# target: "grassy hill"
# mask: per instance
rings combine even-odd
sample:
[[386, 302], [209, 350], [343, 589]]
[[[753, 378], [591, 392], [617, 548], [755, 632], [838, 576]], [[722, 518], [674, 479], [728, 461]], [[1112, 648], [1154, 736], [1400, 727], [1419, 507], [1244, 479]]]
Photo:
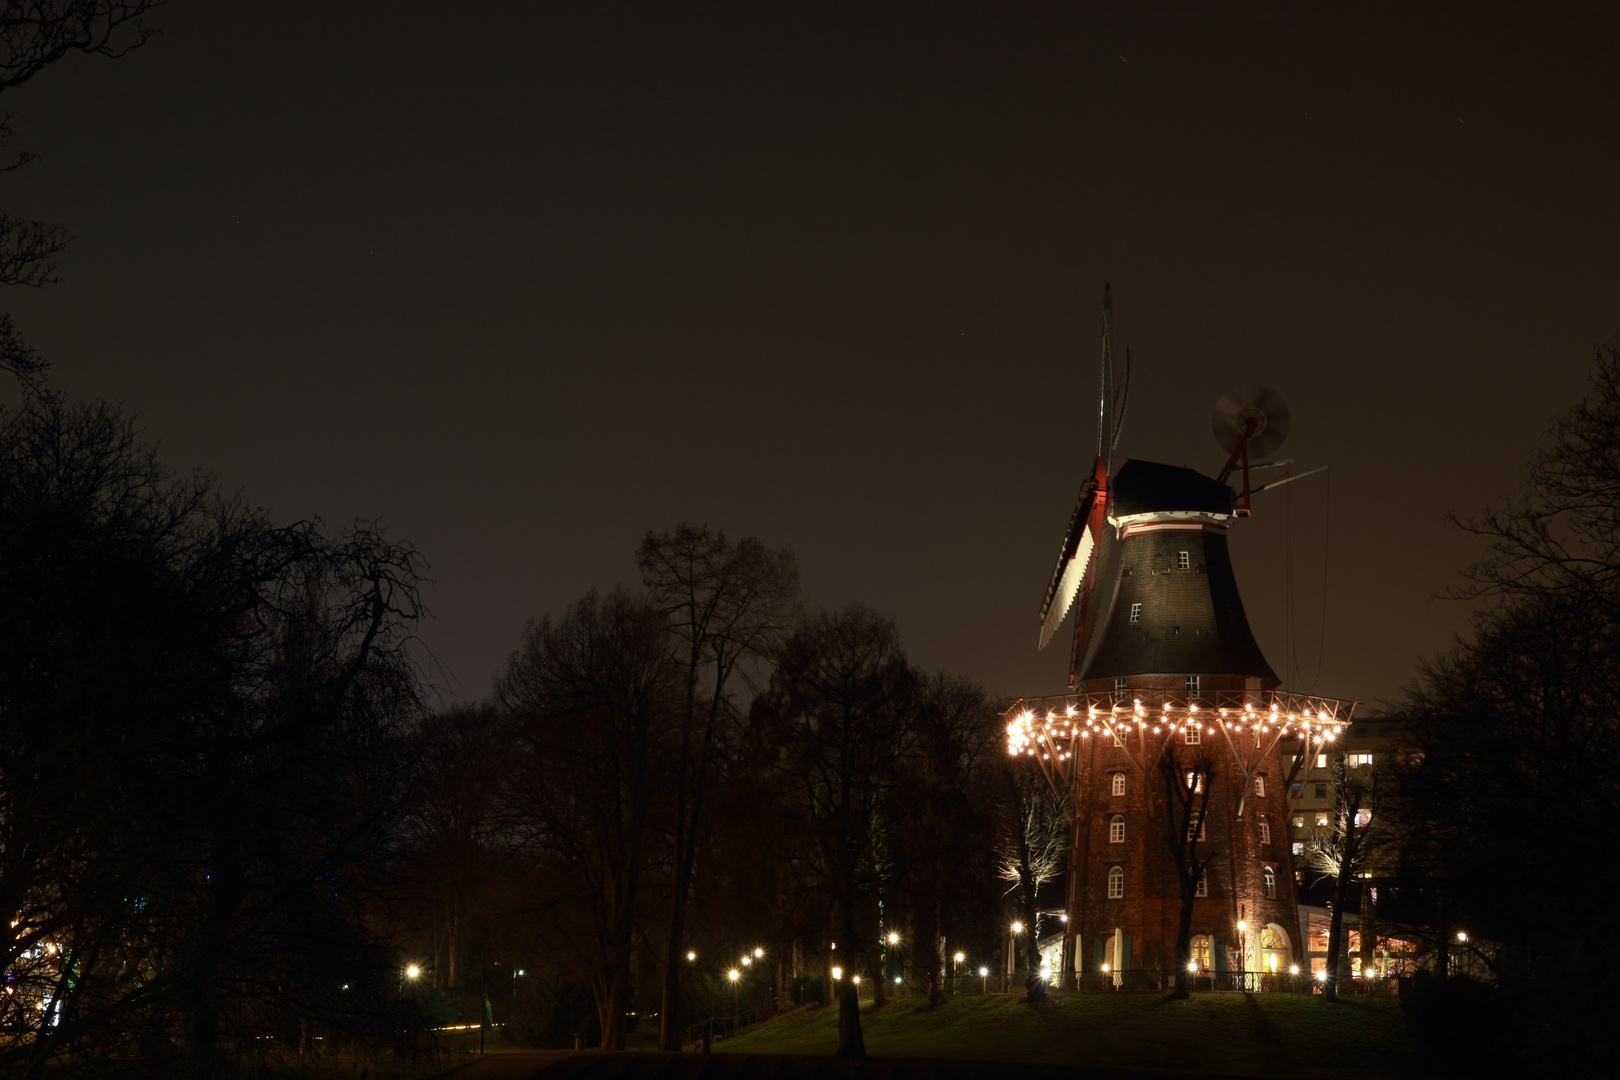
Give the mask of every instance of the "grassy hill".
[[[891, 1002], [881, 1009], [865, 1004], [861, 1013], [868, 1052], [873, 1056], [1019, 1062], [1268, 1076], [1346, 1078], [1407, 1076], [1419, 1071], [1400, 1006], [1393, 998], [1358, 998], [1330, 1006], [1317, 997], [1285, 994], [1204, 993], [1179, 1002], [1162, 993], [1052, 992], [1042, 1005], [1024, 1005], [1021, 994], [961, 995], [930, 1011], [924, 998], [910, 997]], [[716, 1053], [821, 1055], [836, 1048], [836, 1008], [807, 1005], [715, 1045]]]

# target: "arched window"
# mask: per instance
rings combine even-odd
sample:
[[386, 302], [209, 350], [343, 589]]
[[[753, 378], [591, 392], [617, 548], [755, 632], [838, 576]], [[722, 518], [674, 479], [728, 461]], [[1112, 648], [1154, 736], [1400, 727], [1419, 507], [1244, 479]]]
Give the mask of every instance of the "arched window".
[[1268, 924], [1261, 930], [1259, 943], [1260, 949], [1262, 970], [1275, 974], [1285, 969], [1289, 965], [1291, 952], [1286, 934], [1278, 924]]
[[1119, 899], [1123, 897], [1124, 889], [1123, 885], [1124, 879], [1124, 872], [1121, 866], [1116, 865], [1110, 868], [1108, 875], [1108, 899]]
[[1126, 776], [1124, 772], [1116, 772], [1112, 774], [1112, 796], [1122, 796], [1126, 794]]
[[1275, 873], [1272, 867], [1266, 866], [1264, 869], [1264, 890], [1266, 899], [1276, 899], [1276, 880]]
[[1125, 843], [1125, 819], [1123, 815], [1115, 815], [1111, 818], [1109, 837], [1110, 843]]
[[1190, 945], [1190, 962], [1200, 971], [1208, 971], [1211, 967], [1212, 945], [1211, 938], [1206, 935], [1196, 935], [1191, 938]]

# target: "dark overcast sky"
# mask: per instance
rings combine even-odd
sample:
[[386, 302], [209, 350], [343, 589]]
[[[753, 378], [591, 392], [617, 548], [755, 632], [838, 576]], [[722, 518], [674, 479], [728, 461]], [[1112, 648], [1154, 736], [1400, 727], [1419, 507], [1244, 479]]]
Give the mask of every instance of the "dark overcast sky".
[[1065, 650], [1035, 651], [1036, 612], [1074, 497], [1094, 451], [1099, 289], [1113, 282], [1117, 334], [1138, 364], [1122, 454], [1217, 470], [1209, 409], [1224, 389], [1260, 381], [1281, 391], [1294, 415], [1287, 455], [1331, 472], [1271, 493], [1231, 539], [1240, 584], [1261, 646], [1292, 687], [1369, 700], [1391, 695], [1466, 622], [1466, 608], [1439, 598], [1473, 548], [1440, 518], [1511, 492], [1541, 430], [1581, 394], [1595, 345], [1620, 333], [1620, 6], [1433, 4], [740, 5], [176, 3], [158, 14], [165, 35], [120, 62], [72, 58], [8, 99], [24, 143], [44, 157], [0, 188], [7, 210], [67, 223], [77, 236], [58, 287], [1, 296], [70, 394], [122, 400], [179, 470], [203, 466], [281, 519], [379, 517], [432, 560], [436, 619], [424, 629], [455, 697], [481, 696], [527, 617], [556, 612], [590, 586], [634, 581], [633, 549], [645, 531], [690, 519], [794, 547], [816, 603], [860, 601], [896, 615], [915, 659], [1017, 694], [1062, 688]]

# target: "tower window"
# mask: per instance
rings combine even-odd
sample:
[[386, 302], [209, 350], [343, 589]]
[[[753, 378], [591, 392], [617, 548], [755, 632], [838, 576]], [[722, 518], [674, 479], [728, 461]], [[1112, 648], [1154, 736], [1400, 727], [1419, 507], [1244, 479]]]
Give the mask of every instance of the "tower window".
[[1203, 776], [1200, 770], [1193, 770], [1186, 773], [1186, 787], [1195, 793], [1202, 793], [1204, 787]]
[[1188, 834], [1189, 841], [1202, 841], [1206, 840], [1206, 819], [1204, 815], [1199, 814], [1196, 824], [1196, 835], [1194, 824], [1189, 821]]
[[1115, 815], [1111, 818], [1109, 836], [1110, 843], [1125, 843], [1125, 819], [1123, 815]]
[[1177, 555], [1177, 568], [1180, 570], [1186, 570], [1190, 569], [1190, 553], [1187, 551], [1179, 551]]
[[1184, 690], [1191, 692], [1197, 692], [1200, 688], [1200, 676], [1196, 675], [1187, 675], [1184, 680]]
[[1122, 796], [1126, 794], [1126, 777], [1124, 772], [1116, 772], [1112, 774], [1112, 796]]
[[1258, 774], [1255, 778], [1255, 796], [1264, 798], [1265, 794], [1265, 774]]
[[1266, 899], [1276, 899], [1276, 880], [1275, 873], [1272, 867], [1268, 866], [1264, 868], [1264, 890]]
[[1187, 745], [1200, 745], [1202, 732], [1200, 727], [1194, 724], [1184, 728], [1184, 743]]
[[1207, 869], [1200, 873], [1195, 892], [1195, 896], [1200, 897], [1208, 897]]
[[1122, 867], [1116, 865], [1110, 868], [1108, 875], [1108, 898], [1113, 899], [1123, 898], [1123, 883], [1124, 875]]
[[1131, 605], [1130, 614], [1130, 623], [1139, 623], [1141, 617], [1142, 603], [1138, 602]]
[[1258, 822], [1259, 826], [1260, 842], [1263, 846], [1271, 844], [1271, 835], [1269, 821], [1266, 817], [1261, 817]]

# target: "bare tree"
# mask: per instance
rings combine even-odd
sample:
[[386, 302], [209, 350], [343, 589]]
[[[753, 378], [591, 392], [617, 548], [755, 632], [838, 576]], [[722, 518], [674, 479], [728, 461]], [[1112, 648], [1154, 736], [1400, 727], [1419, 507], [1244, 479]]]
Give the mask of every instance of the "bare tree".
[[1067, 795], [1060, 801], [1041, 774], [1015, 759], [1003, 759], [999, 820], [998, 867], [1001, 878], [1012, 883], [1009, 891], [1017, 891], [1018, 905], [1026, 935], [1026, 1001], [1037, 1001], [1045, 996], [1045, 982], [1040, 978], [1039, 923], [1039, 887], [1057, 878], [1063, 871], [1067, 858], [1070, 827], [1066, 809]]
[[590, 981], [601, 1025], [602, 1049], [623, 1050], [632, 956], [636, 947], [638, 908], [649, 856], [650, 825], [659, 781], [655, 744], [662, 728], [678, 715], [681, 671], [664, 632], [664, 615], [650, 604], [619, 590], [602, 597], [593, 590], [560, 617], [530, 624], [496, 685], [496, 702], [512, 717], [525, 747], [524, 769], [514, 778], [514, 799], [528, 823], [528, 839], [538, 853], [572, 877], [575, 901], [586, 912], [591, 938], [581, 945], [591, 966]]
[[1176, 998], [1188, 998], [1191, 955], [1191, 930], [1195, 901], [1208, 867], [1218, 853], [1203, 840], [1214, 781], [1213, 761], [1207, 753], [1200, 753], [1184, 763], [1171, 746], [1159, 760], [1159, 768], [1164, 785], [1166, 806], [1164, 842], [1175, 863], [1179, 887], [1180, 903], [1175, 951], [1175, 973], [1174, 994]]
[[[827, 901], [844, 949], [854, 954], [866, 944], [857, 930], [873, 877], [872, 857], [881, 807], [896, 782], [900, 764], [912, 751], [917, 678], [906, 660], [894, 623], [858, 605], [810, 619], [786, 644], [767, 690], [755, 703], [754, 716], [787, 799], [807, 842], [801, 858], [806, 872]], [[839, 995], [839, 1046], [834, 1056], [849, 1059], [866, 1058], [855, 984], [844, 978]]]
[[[1327, 976], [1323, 989], [1324, 999], [1335, 1002], [1341, 979], [1349, 977], [1348, 954], [1345, 948], [1344, 913], [1361, 872], [1374, 854], [1375, 842], [1371, 829], [1378, 824], [1380, 795], [1379, 771], [1347, 768], [1345, 752], [1340, 747], [1332, 755], [1332, 766], [1334, 807], [1331, 822], [1326, 828], [1314, 828], [1307, 841], [1306, 862], [1320, 877], [1334, 881], [1334, 896], [1330, 921], [1326, 962]], [[1370, 928], [1363, 924], [1361, 931], [1364, 939]]]
[[731, 744], [743, 712], [734, 700], [735, 690], [753, 691], [751, 663], [774, 653], [797, 615], [798, 573], [792, 550], [773, 551], [753, 537], [729, 543], [723, 534], [683, 524], [672, 533], [646, 535], [638, 554], [644, 585], [679, 644], [685, 668], [684, 692], [669, 751], [673, 790], [669, 917], [665, 929], [660, 1015], [660, 1050], [680, 1050], [681, 978], [692, 880], [706, 815], [708, 788]]
[[[161, 6], [165, 0], [5, 0], [0, 7], [0, 95], [23, 86], [44, 69], [74, 53], [117, 58], [147, 42], [157, 31], [146, 19], [151, 10]], [[63, 226], [24, 218], [0, 210], [0, 285], [42, 286], [56, 281], [57, 258], [72, 238]], [[0, 370], [9, 371], [28, 388], [39, 390], [48, 363], [20, 341], [8, 316], [0, 316]], [[16, 140], [12, 111], [0, 111], [0, 155]], [[25, 150], [0, 165], [0, 174], [14, 172], [38, 157]]]

